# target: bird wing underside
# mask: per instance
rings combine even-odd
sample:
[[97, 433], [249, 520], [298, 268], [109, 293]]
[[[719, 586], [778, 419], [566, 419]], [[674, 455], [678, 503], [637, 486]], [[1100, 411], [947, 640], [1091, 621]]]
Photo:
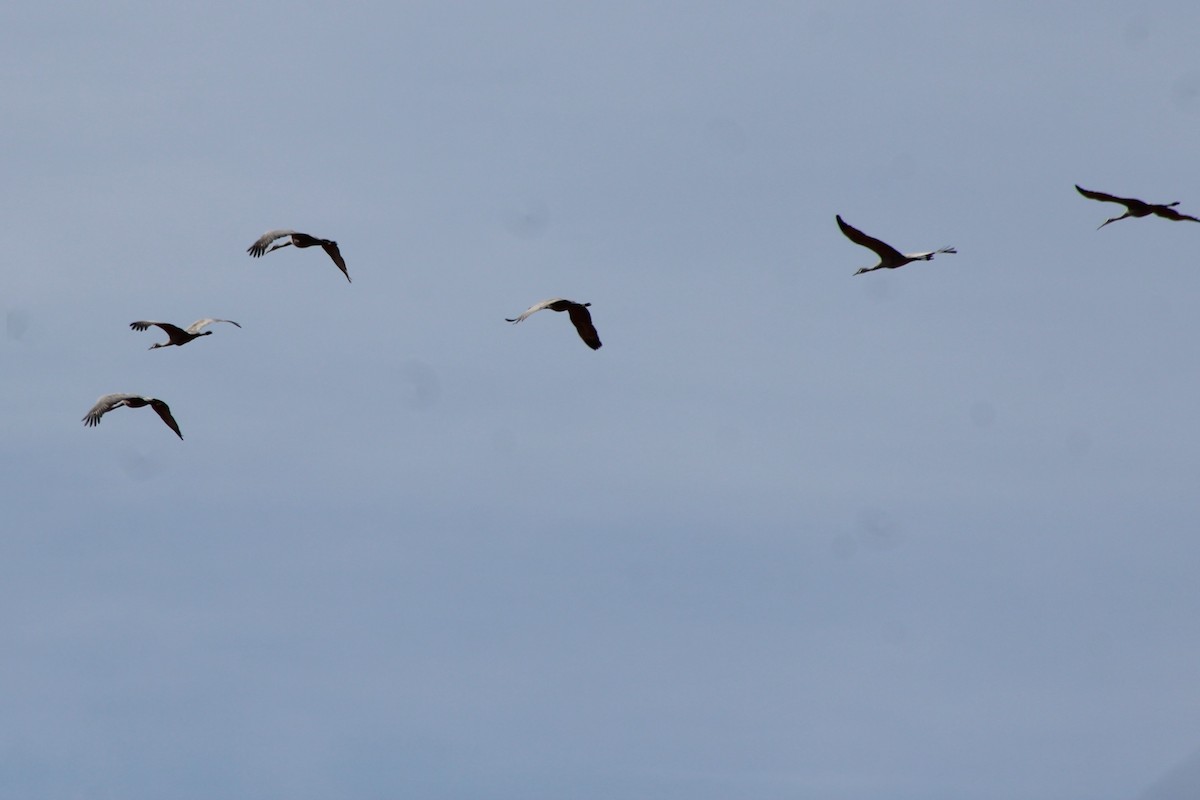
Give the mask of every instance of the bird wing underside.
[[868, 235], [846, 223], [838, 216], [837, 221], [840, 228], [845, 236], [858, 245], [863, 246], [873, 251], [880, 256], [882, 262], [903, 260], [904, 255], [889, 245]]
[[599, 349], [602, 344], [592, 321], [589, 309], [581, 304], [572, 304], [568, 309], [569, 316], [581, 339], [593, 350]]
[[1200, 218], [1180, 213], [1171, 208], [1164, 206], [1156, 206], [1154, 212], [1159, 216], [1176, 221], [1193, 221], [1200, 222]]
[[150, 403], [151, 406], [159, 416], [177, 435], [182, 440], [183, 438], [179, 427], [176, 421], [173, 417], [168, 406], [164, 401], [153, 399]]
[[1087, 198], [1104, 202], [1113, 202], [1125, 205], [1128, 207], [1147, 206], [1146, 202], [1132, 198], [1125, 198], [1097, 191], [1087, 190], [1077, 185], [1075, 187], [1080, 194]]
[[352, 282], [347, 269], [346, 265], [336, 242], [322, 240], [320, 243], [323, 249], [344, 274], [348, 281]]

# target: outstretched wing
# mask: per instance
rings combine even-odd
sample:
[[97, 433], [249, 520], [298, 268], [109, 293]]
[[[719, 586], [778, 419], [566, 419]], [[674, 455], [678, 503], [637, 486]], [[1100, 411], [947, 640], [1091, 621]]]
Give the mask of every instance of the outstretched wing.
[[266, 232], [246, 250], [253, 257], [261, 257], [267, 251], [267, 247], [274, 241], [285, 236], [290, 236], [296, 233], [294, 230], [278, 229]]
[[1087, 190], [1077, 185], [1074, 186], [1080, 194], [1085, 197], [1091, 199], [1104, 202], [1113, 202], [1122, 204], [1127, 206], [1140, 205], [1144, 205], [1143, 201], [1130, 198], [1124, 198], [1097, 191]]
[[129, 400], [139, 396], [125, 393], [114, 393], [100, 397], [82, 420], [86, 426], [90, 427], [98, 425], [102, 416], [109, 411], [124, 404]]
[[597, 332], [592, 322], [590, 312], [586, 306], [573, 302], [568, 308], [569, 316], [581, 339], [593, 350], [599, 349], [602, 345]]
[[1161, 217], [1176, 221], [1193, 221], [1200, 222], [1198, 218], [1180, 213], [1169, 207], [1162, 206], [1156, 207], [1154, 213]]
[[322, 248], [345, 275], [348, 281], [352, 283], [345, 263], [340, 253], [337, 243], [335, 241], [323, 240], [321, 242]]
[[853, 242], [869, 249], [878, 254], [884, 263], [904, 260], [904, 255], [889, 245], [864, 233], [843, 221], [838, 214], [836, 220], [843, 234]]
[[205, 318], [196, 321], [187, 328], [187, 333], [191, 334], [195, 334], [199, 332], [204, 328], [213, 323], [224, 322], [232, 324], [240, 328], [240, 324], [232, 320], [209, 318]]
[[154, 321], [137, 321], [130, 323], [131, 330], [140, 331], [145, 331], [151, 326], [156, 326], [163, 330], [174, 340], [178, 335], [186, 338], [186, 332], [174, 324]]
[[515, 318], [510, 319], [506, 317], [506, 321], [513, 323], [519, 323], [531, 315], [541, 310], [545, 309], [558, 302], [562, 302], [562, 298], [555, 297], [540, 302], [531, 306]]
[[150, 399], [150, 405], [160, 417], [177, 435], [182, 440], [183, 438], [179, 426], [173, 417], [167, 404], [163, 401], [156, 399]]

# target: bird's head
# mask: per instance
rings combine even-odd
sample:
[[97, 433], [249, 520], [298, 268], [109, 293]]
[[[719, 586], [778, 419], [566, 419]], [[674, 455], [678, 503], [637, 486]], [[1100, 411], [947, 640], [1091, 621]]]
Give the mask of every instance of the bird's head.
[[854, 274], [855, 276], [866, 273], [871, 271], [871, 268], [864, 267], [857, 270]]
[[162, 347], [166, 346], [165, 345], [161, 343], [157, 343], [152, 345], [149, 349], [151, 350], [156, 349]]

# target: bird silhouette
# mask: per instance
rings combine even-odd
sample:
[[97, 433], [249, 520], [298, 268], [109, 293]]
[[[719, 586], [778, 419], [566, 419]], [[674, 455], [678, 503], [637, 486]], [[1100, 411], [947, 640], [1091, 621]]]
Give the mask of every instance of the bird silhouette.
[[528, 308], [517, 317], [505, 320], [512, 323], [518, 323], [537, 312], [546, 309], [558, 312], [567, 311], [572, 322], [582, 340], [593, 350], [599, 349], [602, 345], [588, 310], [590, 303], [580, 303], [560, 298], [551, 298], [538, 303]]
[[853, 242], [874, 251], [880, 257], [880, 263], [872, 267], [862, 267], [853, 274], [857, 275], [880, 269], [896, 269], [914, 261], [922, 260], [927, 261], [932, 259], [934, 255], [943, 253], [950, 254], [958, 253], [954, 247], [947, 247], [932, 251], [904, 254], [884, 242], [869, 236], [846, 223], [838, 214], [835, 219], [843, 234]]
[[124, 393], [114, 393], [100, 397], [82, 420], [86, 426], [90, 427], [98, 425], [102, 416], [112, 410], [122, 406], [136, 408], [151, 406], [166, 425], [172, 429], [181, 440], [183, 439], [179, 426], [173, 417], [167, 403], [159, 399]]
[[169, 341], [152, 345], [149, 349], [154, 349], [171, 346], [181, 346], [201, 336], [211, 335], [212, 331], [201, 331], [208, 325], [219, 322], [226, 322], [241, 328], [240, 324], [231, 320], [204, 318], [194, 322], [187, 329], [183, 329], [170, 323], [151, 321], [137, 321], [129, 323], [133, 331], [145, 331], [151, 326], [156, 326], [165, 331], [169, 337]]
[[1126, 207], [1126, 212], [1119, 216], [1108, 219], [1097, 228], [1102, 228], [1108, 224], [1129, 217], [1138, 218], [1153, 215], [1176, 221], [1191, 221], [1200, 222], [1198, 218], [1176, 212], [1173, 207], [1179, 205], [1179, 201], [1166, 204], [1153, 204], [1132, 198], [1124, 198], [1101, 192], [1084, 189], [1078, 185], [1074, 185], [1078, 192], [1086, 198], [1104, 202], [1112, 202], [1121, 204]]
[[[318, 238], [305, 233], [284, 229], [279, 229], [266, 232], [248, 248], [247, 252], [253, 257], [260, 257], [266, 253], [291, 245], [300, 248], [320, 246], [346, 276], [347, 280], [351, 281], [345, 262], [341, 255], [336, 241]], [[288, 241], [268, 247], [273, 241], [285, 237], [291, 237]]]

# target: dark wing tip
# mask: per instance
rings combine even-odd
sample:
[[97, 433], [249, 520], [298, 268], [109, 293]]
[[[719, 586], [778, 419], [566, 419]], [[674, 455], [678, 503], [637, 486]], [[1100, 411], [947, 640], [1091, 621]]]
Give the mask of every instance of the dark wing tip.
[[341, 254], [336, 241], [325, 240], [321, 242], [322, 248], [330, 257], [338, 267], [342, 271], [349, 282], [353, 282], [350, 277], [344, 260]]
[[150, 404], [163, 421], [174, 431], [181, 440], [183, 439], [181, 431], [170, 410], [168, 405], [163, 401], [155, 399]]

